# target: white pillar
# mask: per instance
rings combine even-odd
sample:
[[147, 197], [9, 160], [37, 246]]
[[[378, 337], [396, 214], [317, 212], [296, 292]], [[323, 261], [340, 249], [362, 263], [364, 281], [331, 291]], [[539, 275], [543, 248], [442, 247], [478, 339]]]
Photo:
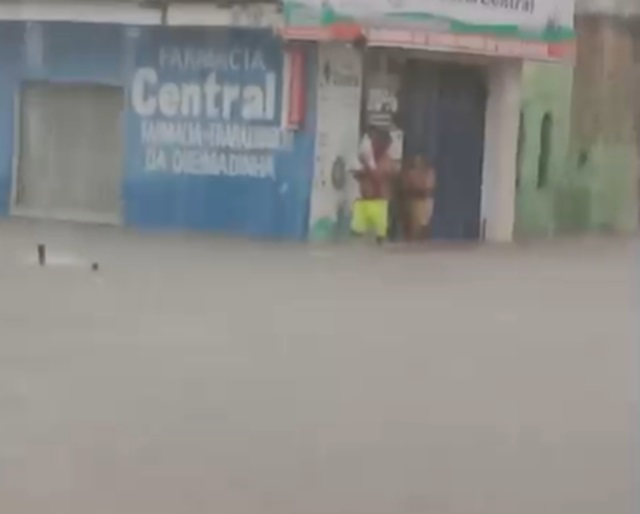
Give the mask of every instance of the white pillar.
[[488, 241], [507, 242], [512, 241], [515, 218], [516, 167], [519, 122], [521, 105], [522, 65], [520, 61], [499, 61], [489, 67], [488, 83], [489, 87], [485, 124], [485, 146], [483, 168], [482, 214], [485, 225], [485, 236]]

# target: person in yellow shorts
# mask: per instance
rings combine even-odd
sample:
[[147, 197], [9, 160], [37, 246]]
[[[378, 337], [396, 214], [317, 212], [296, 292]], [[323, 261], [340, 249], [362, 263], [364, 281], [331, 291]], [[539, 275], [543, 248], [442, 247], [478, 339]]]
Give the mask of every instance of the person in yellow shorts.
[[382, 240], [386, 238], [388, 230], [388, 200], [384, 199], [370, 199], [360, 198], [354, 203], [353, 210], [351, 228], [354, 234], [361, 236], [369, 234], [375, 235], [378, 240]]
[[356, 200], [353, 206], [351, 229], [354, 234], [358, 236], [374, 235], [379, 242], [386, 240], [388, 229], [388, 215], [390, 184], [395, 172], [395, 166], [389, 155], [389, 151], [392, 141], [389, 133], [382, 129], [377, 128], [372, 130], [364, 137], [359, 154], [359, 160], [360, 168], [355, 171], [354, 175], [359, 184], [360, 198]]

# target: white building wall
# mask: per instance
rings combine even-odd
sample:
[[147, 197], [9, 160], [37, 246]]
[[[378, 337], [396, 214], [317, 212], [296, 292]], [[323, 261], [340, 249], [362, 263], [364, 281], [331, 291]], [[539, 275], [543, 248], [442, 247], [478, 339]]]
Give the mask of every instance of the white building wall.
[[198, 26], [228, 26], [258, 28], [270, 28], [277, 30], [282, 27], [283, 17], [275, 4], [269, 4], [257, 3], [244, 6], [237, 5], [231, 8], [217, 7], [213, 3], [205, 4], [200, 3], [194, 4], [185, 3], [183, 4], [169, 4], [167, 8], [166, 21], [167, 25]]
[[257, 3], [246, 6], [236, 6], [231, 8], [221, 7], [212, 4], [192, 3], [168, 4], [165, 10], [161, 5], [145, 5], [141, 2], [67, 0], [18, 2], [0, 2], [0, 20], [33, 21], [65, 21], [91, 23], [106, 23], [144, 25], [213, 26], [261, 28], [271, 27], [275, 30], [282, 25], [282, 17], [275, 4]]
[[488, 66], [488, 96], [485, 123], [485, 148], [483, 165], [482, 218], [484, 224], [486, 240], [497, 242], [512, 241], [515, 217], [515, 197], [516, 167], [519, 114], [521, 106], [522, 68], [521, 61], [504, 61], [496, 61]]
[[114, 23], [148, 25], [160, 24], [162, 19], [161, 10], [144, 7], [133, 3], [111, 2], [81, 2], [65, 1], [53, 2], [43, 1], [41, 2], [17, 3], [0, 3], [0, 20], [31, 21], [66, 21], [92, 23]]
[[575, 0], [575, 12], [577, 15], [592, 14], [599, 14], [624, 16], [639, 15], [640, 13], [640, 1], [636, 0]]
[[[309, 239], [313, 241], [325, 241], [342, 237], [349, 232], [348, 221], [343, 218], [350, 210], [352, 204], [358, 195], [358, 186], [351, 173], [359, 144], [360, 134], [360, 113], [363, 77], [363, 54], [347, 44], [322, 43], [318, 45], [317, 110], [316, 143], [309, 221]], [[337, 163], [344, 162], [345, 168], [341, 172]], [[336, 173], [342, 175], [344, 180], [337, 180]]]

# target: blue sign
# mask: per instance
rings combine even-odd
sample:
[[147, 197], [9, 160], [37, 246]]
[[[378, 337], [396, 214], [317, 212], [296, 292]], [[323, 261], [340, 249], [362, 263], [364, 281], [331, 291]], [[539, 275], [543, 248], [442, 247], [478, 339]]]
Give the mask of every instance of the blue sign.
[[151, 61], [138, 63], [134, 71], [130, 88], [130, 107], [139, 119], [140, 140], [144, 150], [144, 171], [275, 179], [275, 152], [291, 147], [291, 135], [281, 128], [282, 53], [256, 38], [226, 38], [211, 45], [193, 45], [188, 41], [160, 44], [153, 49]]
[[[299, 238], [306, 214], [310, 181], [311, 148], [306, 141], [311, 134], [290, 132], [282, 125], [283, 57], [282, 43], [268, 31], [233, 29], [164, 29], [142, 28], [134, 36], [135, 62], [129, 64], [128, 95], [128, 165], [135, 175], [129, 179], [128, 199], [136, 204], [130, 216], [132, 223], [162, 226], [173, 224], [257, 235], [272, 235]], [[306, 167], [300, 160], [310, 160]], [[140, 203], [148, 207], [143, 211]]]

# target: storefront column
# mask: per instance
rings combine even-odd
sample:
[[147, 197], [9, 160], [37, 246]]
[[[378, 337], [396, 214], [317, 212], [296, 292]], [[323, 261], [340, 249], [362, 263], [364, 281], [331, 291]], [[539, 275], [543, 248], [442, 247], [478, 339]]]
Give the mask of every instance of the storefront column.
[[338, 43], [320, 43], [318, 49], [317, 118], [315, 152], [315, 162], [312, 186], [309, 220], [309, 239], [313, 241], [329, 241], [348, 237], [351, 205], [358, 195], [358, 186], [350, 171], [357, 154], [360, 137], [360, 119], [363, 72], [362, 53], [350, 45]]
[[520, 61], [501, 61], [489, 66], [489, 93], [485, 125], [485, 149], [483, 167], [482, 215], [486, 241], [507, 242], [512, 240], [515, 217], [516, 169], [518, 130], [521, 104], [521, 75], [522, 67]]

